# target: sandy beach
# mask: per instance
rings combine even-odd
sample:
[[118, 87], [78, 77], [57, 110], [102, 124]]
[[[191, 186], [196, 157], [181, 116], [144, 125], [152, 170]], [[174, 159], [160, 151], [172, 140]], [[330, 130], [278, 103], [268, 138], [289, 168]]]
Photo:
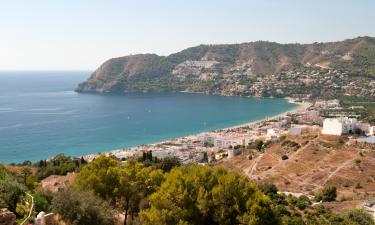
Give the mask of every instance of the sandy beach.
[[[198, 133], [194, 134], [161, 141], [149, 144], [141, 145], [127, 148], [111, 150], [112, 151], [102, 152], [105, 154], [110, 154], [115, 156], [119, 158], [125, 158], [132, 157], [136, 155], [141, 151], [150, 149], [151, 147], [154, 151], [159, 152], [167, 152], [164, 148], [159, 149], [156, 147], [166, 143], [179, 142], [177, 143], [183, 142], [186, 140], [197, 140], [200, 136], [218, 132], [219, 131], [227, 131], [232, 130], [238, 128], [251, 127], [255, 127], [261, 123], [267, 121], [274, 120], [292, 113], [294, 113], [302, 111], [306, 111], [312, 104], [308, 102], [297, 102], [291, 98], [285, 98], [290, 103], [296, 104], [297, 106], [290, 110], [276, 115], [271, 117], [266, 117], [266, 118], [241, 124], [233, 126], [220, 129], [203, 132]], [[99, 154], [95, 153], [83, 156], [87, 160], [92, 160]]]

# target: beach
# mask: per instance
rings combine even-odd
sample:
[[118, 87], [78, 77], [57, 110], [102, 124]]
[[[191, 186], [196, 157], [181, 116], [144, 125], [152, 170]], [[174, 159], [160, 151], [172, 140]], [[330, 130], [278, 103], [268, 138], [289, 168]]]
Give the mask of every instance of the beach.
[[[183, 161], [190, 162], [188, 159], [193, 154], [199, 154], [203, 152], [208, 152], [213, 154], [221, 148], [210, 148], [202, 147], [202, 144], [204, 137], [209, 137], [222, 138], [237, 144], [241, 144], [244, 140], [249, 141], [259, 138], [260, 135], [254, 133], [259, 133], [259, 127], [266, 122], [278, 120], [288, 115], [307, 111], [312, 104], [308, 102], [298, 102], [291, 98], [285, 98], [290, 103], [296, 104], [296, 106], [292, 109], [273, 116], [262, 119], [220, 129], [189, 135], [145, 145], [141, 145], [133, 147], [118, 149], [102, 153], [108, 155], [112, 155], [118, 158], [123, 159], [139, 156], [144, 151], [152, 151], [154, 156], [162, 158], [169, 156], [173, 157], [177, 157]], [[91, 154], [83, 156], [86, 160], [90, 161], [95, 158], [98, 154]]]

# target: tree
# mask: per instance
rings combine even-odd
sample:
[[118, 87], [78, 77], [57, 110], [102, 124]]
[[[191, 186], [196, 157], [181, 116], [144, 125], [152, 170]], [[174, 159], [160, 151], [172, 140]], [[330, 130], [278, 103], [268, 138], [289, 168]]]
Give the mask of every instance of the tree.
[[120, 175], [118, 171], [119, 167], [119, 161], [111, 157], [108, 157], [104, 155], [100, 155], [90, 163], [83, 167], [83, 168], [75, 180], [75, 186], [82, 190], [92, 190], [101, 197], [106, 200], [115, 201], [116, 196], [118, 191], [119, 175]]
[[25, 187], [19, 183], [14, 179], [3, 179], [5, 180], [0, 180], [0, 207], [4, 207], [9, 209], [10, 211], [15, 212], [18, 203], [24, 195]]
[[271, 196], [275, 194], [277, 194], [278, 190], [276, 186], [272, 183], [268, 182], [265, 182], [261, 184], [260, 183], [259, 187], [261, 191], [265, 194], [269, 196]]
[[146, 167], [134, 160], [127, 160], [122, 168], [117, 160], [107, 156], [101, 155], [89, 164], [85, 166], [77, 177], [74, 185], [81, 190], [91, 190], [103, 198], [119, 205], [124, 211], [125, 220], [124, 221], [125, 225], [130, 214], [133, 217], [138, 214], [141, 202], [149, 195], [157, 190], [158, 187], [160, 186], [164, 179], [162, 170], [155, 170], [151, 167]]
[[256, 140], [255, 145], [257, 150], [260, 151], [261, 151], [263, 147], [263, 143], [264, 144], [262, 140]]
[[84, 224], [97, 225], [111, 225], [115, 224], [114, 215], [115, 214], [106, 202], [100, 198], [89, 192], [78, 192], [72, 189], [67, 189], [57, 193], [54, 197], [52, 203], [52, 211], [59, 214], [62, 218], [67, 224], [76, 225]]
[[335, 201], [337, 196], [337, 191], [335, 186], [331, 185], [326, 185], [320, 193], [316, 196], [316, 200], [326, 202]]
[[27, 166], [24, 166], [23, 168], [22, 166], [21, 173], [24, 179], [24, 183], [26, 186], [26, 181], [27, 177], [31, 175], [32, 173], [31, 169]]
[[152, 166], [157, 169], [161, 169], [165, 172], [168, 172], [173, 168], [180, 165], [180, 162], [178, 158], [176, 157], [166, 157], [161, 159]]
[[128, 160], [125, 165], [124, 168], [120, 169], [119, 183], [117, 197], [118, 202], [120, 202], [124, 211], [124, 225], [126, 225], [129, 213], [134, 217], [134, 215], [138, 214], [141, 201], [147, 197], [150, 194], [156, 191], [163, 181], [163, 174], [161, 170], [154, 170], [150, 167], [145, 167], [141, 164], [133, 160]]
[[150, 208], [142, 210], [140, 214], [142, 224], [214, 224], [239, 224], [264, 225], [279, 224], [279, 221], [273, 213], [270, 206], [270, 200], [258, 191], [255, 185], [248, 180], [248, 178], [226, 170], [222, 168], [213, 168], [204, 166], [190, 165], [192, 166], [176, 167], [167, 175], [165, 182], [161, 185], [160, 189], [150, 196]]

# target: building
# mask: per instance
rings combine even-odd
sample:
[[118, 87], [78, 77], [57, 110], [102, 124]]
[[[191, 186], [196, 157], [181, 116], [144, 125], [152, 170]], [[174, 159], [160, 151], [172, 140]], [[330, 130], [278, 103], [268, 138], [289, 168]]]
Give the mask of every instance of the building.
[[338, 108], [340, 107], [340, 103], [339, 100], [335, 99], [331, 100], [319, 100], [315, 102], [314, 106], [317, 108], [327, 109]]
[[280, 131], [276, 129], [272, 128], [271, 129], [267, 129], [266, 138], [268, 140], [272, 140], [277, 139], [280, 135]]
[[355, 129], [357, 129], [357, 119], [353, 118], [343, 117], [339, 118], [328, 118], [324, 119], [323, 124], [322, 134], [333, 135], [351, 134], [355, 132]]
[[228, 152], [228, 158], [232, 158], [240, 154], [241, 153], [241, 149], [229, 149]]
[[291, 127], [290, 129], [289, 127], [288, 134], [291, 135], [297, 136], [302, 134], [302, 127]]

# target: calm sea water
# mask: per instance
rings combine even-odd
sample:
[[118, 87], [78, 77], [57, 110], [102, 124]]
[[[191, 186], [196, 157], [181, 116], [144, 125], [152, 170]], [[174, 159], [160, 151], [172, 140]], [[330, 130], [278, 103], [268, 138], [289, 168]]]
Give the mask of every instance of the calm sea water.
[[281, 99], [254, 99], [235, 97], [225, 97], [194, 94], [171, 93], [153, 94], [104, 95], [94, 94], [78, 94], [73, 91], [78, 83], [87, 79], [91, 72], [0, 72], [0, 162], [19, 162], [25, 160], [35, 161], [48, 158], [59, 153], [75, 156], [149, 143], [214, 129], [222, 128], [268, 117], [289, 110], [295, 106]]

